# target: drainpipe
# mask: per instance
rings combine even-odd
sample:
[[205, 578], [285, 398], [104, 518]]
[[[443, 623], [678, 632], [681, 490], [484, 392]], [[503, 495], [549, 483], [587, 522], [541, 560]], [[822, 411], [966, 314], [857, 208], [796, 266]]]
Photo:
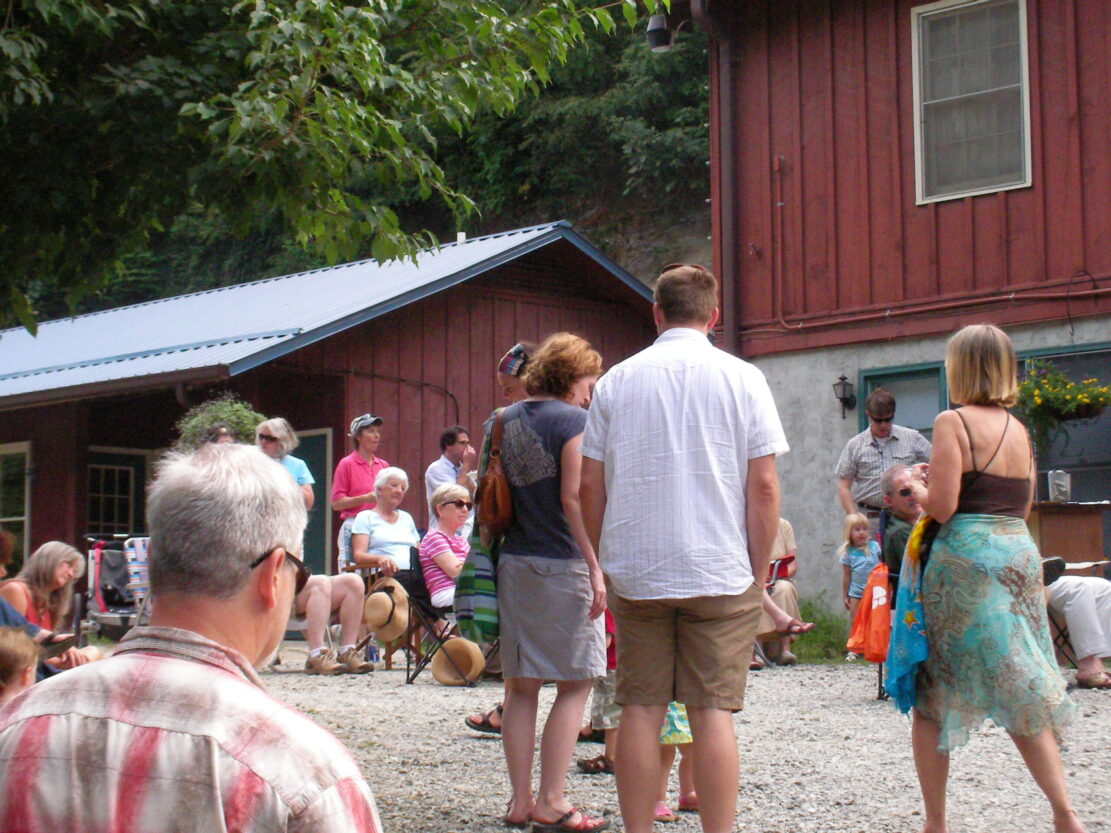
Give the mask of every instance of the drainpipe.
[[734, 94], [735, 67], [738, 59], [735, 46], [731, 35], [709, 9], [710, 0], [692, 0], [691, 9], [693, 21], [711, 36], [716, 55], [718, 71], [715, 97], [711, 102], [717, 115], [718, 135], [718, 166], [711, 173], [717, 185], [718, 238], [716, 242], [722, 291], [722, 311], [723, 349], [732, 354], [737, 355], [740, 312], [737, 293], [740, 276], [738, 262], [739, 239], [736, 174], [736, 112]]

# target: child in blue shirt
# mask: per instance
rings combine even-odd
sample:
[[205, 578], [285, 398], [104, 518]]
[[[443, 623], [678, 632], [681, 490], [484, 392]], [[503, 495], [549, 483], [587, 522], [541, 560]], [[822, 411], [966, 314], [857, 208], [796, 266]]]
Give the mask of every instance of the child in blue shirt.
[[[870, 529], [868, 519], [864, 514], [852, 513], [845, 517], [843, 528], [843, 540], [838, 550], [839, 560], [843, 567], [842, 589], [844, 605], [849, 612], [850, 623], [854, 620], [869, 574], [879, 561], [880, 548]], [[858, 657], [850, 652], [846, 656], [846, 660], [854, 660]]]

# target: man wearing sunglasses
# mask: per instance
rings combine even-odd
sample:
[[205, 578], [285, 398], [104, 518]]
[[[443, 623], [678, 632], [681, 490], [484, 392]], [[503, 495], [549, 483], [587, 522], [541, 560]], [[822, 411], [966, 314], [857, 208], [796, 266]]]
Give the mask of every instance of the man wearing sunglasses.
[[910, 533], [921, 512], [921, 508], [910, 485], [912, 476], [911, 468], [901, 464], [897, 464], [888, 468], [880, 478], [884, 504], [888, 511], [888, 515], [883, 534], [881, 549], [882, 557], [889, 570], [889, 580], [893, 595], [896, 588], [903, 555]]
[[869, 424], [867, 429], [850, 439], [842, 451], [835, 470], [838, 481], [838, 495], [841, 506], [846, 514], [857, 512], [863, 513], [875, 524], [884, 505], [880, 479], [884, 471], [896, 464], [907, 466], [930, 461], [931, 443], [916, 430], [894, 424], [896, 398], [888, 391], [881, 387], [873, 390], [866, 400], [865, 409]]
[[255, 670], [275, 651], [282, 638], [293, 598], [309, 577], [298, 555], [307, 516], [301, 491], [285, 471], [256, 448], [238, 444], [206, 444], [191, 454], [172, 453], [161, 462], [147, 499], [153, 608], [150, 626], [132, 629], [111, 658], [68, 671], [32, 687], [0, 713], [0, 830], [141, 830], [145, 831], [250, 829], [325, 831], [380, 831], [381, 827], [371, 792], [346, 748], [327, 731], [266, 693]]

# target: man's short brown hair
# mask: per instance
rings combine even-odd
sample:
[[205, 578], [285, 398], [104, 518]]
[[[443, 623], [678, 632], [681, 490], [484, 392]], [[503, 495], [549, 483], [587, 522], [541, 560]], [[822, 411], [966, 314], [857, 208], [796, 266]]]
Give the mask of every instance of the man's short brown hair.
[[866, 413], [878, 417], [885, 417], [894, 415], [896, 404], [895, 396], [889, 391], [882, 387], [878, 387], [870, 393], [866, 400], [865, 407]]
[[710, 271], [696, 264], [673, 264], [666, 267], [657, 280], [654, 289], [654, 298], [667, 322], [671, 324], [693, 323], [704, 324], [710, 320], [718, 301], [718, 281]]

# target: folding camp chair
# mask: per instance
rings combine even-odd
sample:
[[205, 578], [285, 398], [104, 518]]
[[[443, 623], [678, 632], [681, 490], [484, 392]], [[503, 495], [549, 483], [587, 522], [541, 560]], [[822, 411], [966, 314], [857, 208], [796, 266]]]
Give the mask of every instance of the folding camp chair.
[[[454, 620], [454, 611], [452, 607], [434, 608], [424, 580], [418, 549], [414, 547], [411, 551], [411, 569], [408, 576], [401, 581], [409, 594], [409, 609], [410, 617], [409, 632], [420, 646], [418, 651], [407, 651], [406, 672], [406, 684], [412, 684], [422, 671], [426, 668], [448, 639], [458, 636], [458, 630]], [[461, 679], [465, 679], [467, 675], [459, 668], [451, 654], [445, 652], [444, 656]], [[437, 628], [438, 621], [448, 622], [448, 627], [443, 629]], [[431, 641], [428, 651], [424, 650], [424, 636]], [[468, 683], [471, 688], [475, 685], [474, 681]]]
[[119, 639], [132, 627], [143, 622], [149, 614], [149, 586], [147, 574], [147, 552], [150, 538], [115, 536], [85, 536], [88, 547], [86, 578], [86, 589], [80, 600], [80, 609], [77, 614], [80, 646], [86, 645], [90, 634], [102, 635], [111, 639]]

